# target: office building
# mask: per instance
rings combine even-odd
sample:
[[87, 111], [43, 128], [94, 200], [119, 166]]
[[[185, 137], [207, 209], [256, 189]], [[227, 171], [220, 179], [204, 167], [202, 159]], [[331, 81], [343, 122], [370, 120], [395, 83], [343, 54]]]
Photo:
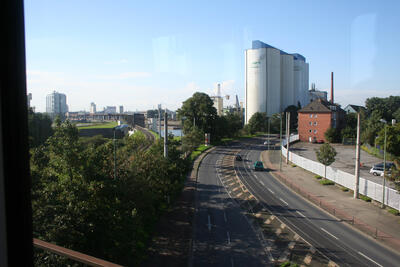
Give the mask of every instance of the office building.
[[266, 112], [267, 116], [284, 111], [287, 106], [300, 104], [302, 106], [307, 105], [309, 101], [308, 96], [309, 70], [309, 66], [304, 57], [298, 53], [290, 54], [264, 43], [260, 41], [253, 41], [252, 48], [245, 51], [245, 122], [247, 123], [253, 114], [257, 112]]
[[64, 116], [67, 111], [68, 113], [68, 107], [66, 101], [66, 96], [67, 95], [53, 91], [53, 93], [47, 95], [46, 100], [46, 112], [51, 115], [49, 116], [59, 115]]
[[103, 113], [106, 114], [116, 114], [117, 109], [116, 106], [108, 106], [104, 108]]
[[124, 113], [124, 110], [122, 105], [120, 106], [119, 107], [119, 113], [122, 114]]

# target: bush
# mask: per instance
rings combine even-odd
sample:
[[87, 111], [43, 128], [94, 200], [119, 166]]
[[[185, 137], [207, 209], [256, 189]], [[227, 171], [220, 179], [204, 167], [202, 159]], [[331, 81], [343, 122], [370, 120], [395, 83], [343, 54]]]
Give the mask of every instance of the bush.
[[291, 164], [292, 167], [297, 167], [297, 165], [295, 164]]
[[324, 179], [319, 181], [321, 183], [319, 184], [326, 185], [334, 185], [335, 183], [334, 182], [327, 179]]
[[315, 175], [314, 178], [318, 179], [318, 180], [322, 178], [323, 177], [319, 175]]
[[371, 202], [372, 199], [366, 196], [360, 194], [360, 199], [361, 199], [367, 202]]
[[390, 213], [397, 216], [400, 215], [400, 212], [398, 210], [391, 208], [389, 208], [388, 211]]

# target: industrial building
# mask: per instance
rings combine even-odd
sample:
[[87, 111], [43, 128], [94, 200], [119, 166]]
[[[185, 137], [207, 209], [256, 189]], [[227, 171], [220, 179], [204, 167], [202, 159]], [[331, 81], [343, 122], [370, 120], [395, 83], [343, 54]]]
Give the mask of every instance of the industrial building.
[[218, 86], [217, 90], [217, 94], [216, 96], [212, 96], [210, 97], [213, 101], [213, 105], [217, 111], [217, 115], [220, 116], [224, 115], [223, 114], [223, 96], [222, 98], [221, 93], [220, 84], [216, 85]]
[[273, 114], [281, 112], [287, 107], [291, 105], [299, 105], [304, 106], [308, 104], [309, 65], [305, 61], [305, 57], [299, 54], [290, 54], [264, 43], [260, 41], [253, 41], [252, 48], [245, 51], [245, 120], [246, 124], [253, 114], [257, 112], [266, 112], [268, 117]]

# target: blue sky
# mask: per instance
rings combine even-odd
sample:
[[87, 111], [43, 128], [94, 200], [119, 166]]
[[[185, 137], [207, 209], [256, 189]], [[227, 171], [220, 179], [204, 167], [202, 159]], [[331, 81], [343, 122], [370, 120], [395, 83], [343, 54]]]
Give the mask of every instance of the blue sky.
[[158, 103], [170, 109], [180, 108], [182, 102], [197, 91], [215, 94], [216, 83], [222, 83], [222, 95], [230, 95], [230, 104], [236, 95], [244, 102], [244, 50], [251, 47], [251, 40], [260, 40], [290, 53], [299, 53], [305, 56], [310, 66], [310, 83], [315, 82], [317, 89], [330, 90], [330, 71], [335, 72], [335, 101], [344, 106], [348, 104], [363, 104], [366, 98], [374, 96], [385, 97], [391, 95], [400, 95], [400, 55], [398, 46], [400, 39], [399, 1], [197, 1], [109, 1], [91, 0], [79, 1], [25, 0], [26, 47], [27, 63], [27, 91], [33, 94], [32, 104], [39, 111], [45, 111], [45, 96], [54, 90], [65, 93], [71, 111], [89, 110], [90, 102], [96, 102], [98, 110], [108, 105], [123, 105], [127, 111], [143, 110], [156, 107]]

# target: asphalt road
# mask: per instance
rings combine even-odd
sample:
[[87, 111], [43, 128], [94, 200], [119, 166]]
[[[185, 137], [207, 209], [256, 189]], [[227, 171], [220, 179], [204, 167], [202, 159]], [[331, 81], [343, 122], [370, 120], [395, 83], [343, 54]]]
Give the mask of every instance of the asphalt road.
[[189, 266], [265, 266], [269, 265], [268, 258], [265, 249], [261, 243], [251, 225], [236, 202], [230, 198], [222, 184], [218, 172], [218, 168], [221, 168], [221, 159], [232, 149], [222, 148], [218, 148], [206, 156], [203, 160], [199, 169], [197, 190], [196, 197], [196, 209], [194, 221], [194, 226], [192, 255]]
[[338, 221], [333, 217], [324, 212], [295, 193], [279, 182], [271, 175], [269, 171], [256, 172], [252, 170], [252, 164], [259, 159], [261, 151], [265, 150], [266, 146], [259, 140], [251, 140], [246, 143], [242, 143], [243, 148], [240, 153], [245, 161], [239, 162], [235, 161], [235, 168], [239, 177], [249, 190], [257, 199], [263, 203], [264, 207], [277, 216], [293, 230], [328, 258], [341, 266], [398, 266], [400, 259], [400, 255], [380, 245], [371, 238], [360, 233], [344, 223]]

